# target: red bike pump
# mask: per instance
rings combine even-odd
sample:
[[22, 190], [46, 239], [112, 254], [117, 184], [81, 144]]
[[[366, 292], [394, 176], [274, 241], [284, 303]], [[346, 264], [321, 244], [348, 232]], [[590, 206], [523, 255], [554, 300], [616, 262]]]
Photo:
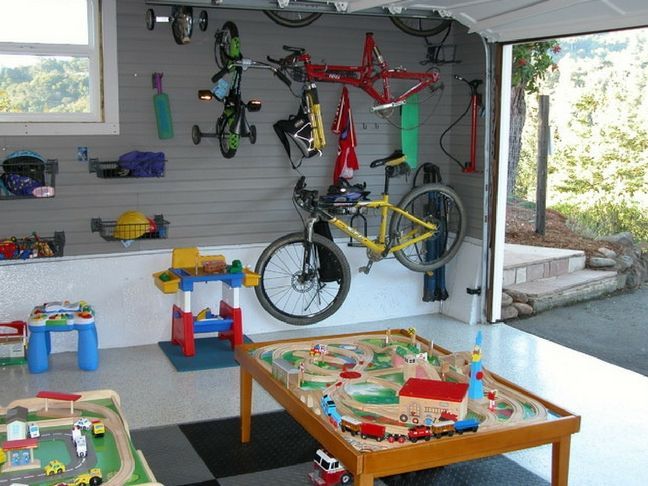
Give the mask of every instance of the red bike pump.
[[477, 118], [483, 108], [482, 97], [477, 88], [484, 82], [480, 79], [476, 79], [469, 81], [459, 75], [455, 75], [455, 79], [465, 82], [468, 86], [470, 90], [471, 100], [470, 106], [471, 112], [471, 128], [470, 151], [470, 160], [462, 167], [462, 172], [467, 173], [474, 173], [476, 170], [476, 154], [477, 132]]

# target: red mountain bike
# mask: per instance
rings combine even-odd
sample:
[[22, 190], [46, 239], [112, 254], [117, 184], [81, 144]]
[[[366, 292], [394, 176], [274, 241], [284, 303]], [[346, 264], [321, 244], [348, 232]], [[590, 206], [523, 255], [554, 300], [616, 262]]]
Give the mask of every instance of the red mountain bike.
[[[283, 46], [284, 50], [291, 52], [290, 56], [280, 59], [274, 59], [268, 56], [268, 61], [278, 64], [280, 70], [286, 73], [294, 80], [300, 82], [314, 82], [318, 81], [338, 83], [351, 85], [362, 89], [378, 103], [371, 110], [378, 111], [396, 107], [404, 104], [408, 97], [431, 86], [439, 81], [439, 72], [434, 68], [426, 72], [410, 72], [401, 67], [390, 69], [374, 40], [373, 33], [366, 33], [362, 62], [361, 66], [352, 66], [321, 64], [312, 64], [311, 55], [303, 48], [287, 46]], [[417, 81], [415, 84], [398, 96], [394, 96], [391, 91], [390, 80], [406, 80]]]

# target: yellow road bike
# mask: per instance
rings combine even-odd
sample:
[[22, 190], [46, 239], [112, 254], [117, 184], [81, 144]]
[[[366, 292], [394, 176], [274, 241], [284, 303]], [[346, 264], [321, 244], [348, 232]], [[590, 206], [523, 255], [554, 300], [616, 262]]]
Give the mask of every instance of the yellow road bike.
[[[389, 201], [389, 180], [407, 173], [409, 169], [402, 154], [396, 152], [388, 157], [372, 161], [371, 167], [385, 166], [384, 191], [381, 198], [374, 200], [364, 199], [349, 201], [345, 196], [320, 198], [318, 191], [306, 189], [305, 178], [301, 177], [294, 188], [293, 197], [296, 206], [309, 213], [302, 231], [288, 234], [274, 241], [263, 251], [256, 265], [256, 272], [261, 275], [260, 283], [254, 290], [263, 308], [276, 318], [293, 325], [308, 325], [327, 318], [338, 310], [348, 294], [351, 278], [349, 264], [341, 249], [331, 240], [313, 230], [319, 221], [329, 223], [366, 248], [369, 261], [367, 266], [359, 269], [367, 274], [373, 263], [393, 254], [396, 259], [408, 269], [419, 272], [430, 272], [444, 265], [457, 254], [466, 231], [466, 218], [462, 202], [454, 190], [443, 184], [425, 184], [412, 188], [396, 206]], [[374, 239], [362, 234], [342, 217], [376, 210], [379, 215], [378, 233]]]

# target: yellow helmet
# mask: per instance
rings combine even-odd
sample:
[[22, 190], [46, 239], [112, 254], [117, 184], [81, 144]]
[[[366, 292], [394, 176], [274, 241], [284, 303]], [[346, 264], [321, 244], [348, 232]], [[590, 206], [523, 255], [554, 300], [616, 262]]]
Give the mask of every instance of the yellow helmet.
[[150, 230], [150, 221], [144, 214], [138, 211], [126, 211], [120, 215], [116, 222], [115, 229], [112, 236], [118, 239], [130, 240], [139, 238]]

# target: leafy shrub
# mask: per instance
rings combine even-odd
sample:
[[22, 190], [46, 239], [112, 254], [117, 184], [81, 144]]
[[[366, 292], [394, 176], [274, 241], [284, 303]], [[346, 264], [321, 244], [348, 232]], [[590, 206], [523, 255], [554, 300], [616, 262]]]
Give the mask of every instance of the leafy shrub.
[[602, 236], [627, 231], [633, 234], [635, 240], [648, 242], [648, 215], [643, 212], [639, 206], [626, 201], [614, 202], [598, 202], [588, 207], [564, 202], [553, 207], [568, 218], [568, 223], [574, 231], [588, 237]]

